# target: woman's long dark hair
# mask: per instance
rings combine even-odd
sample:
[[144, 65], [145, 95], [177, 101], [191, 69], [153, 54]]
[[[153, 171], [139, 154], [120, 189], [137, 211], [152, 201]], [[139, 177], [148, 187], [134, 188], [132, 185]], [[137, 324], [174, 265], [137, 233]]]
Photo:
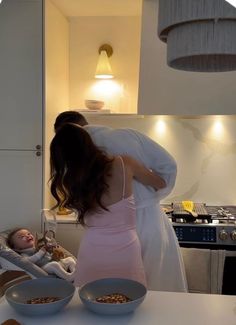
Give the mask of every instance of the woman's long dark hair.
[[113, 159], [110, 158], [94, 144], [89, 134], [81, 127], [72, 123], [68, 123], [59, 128], [52, 141], [50, 146], [51, 192], [57, 203], [55, 207], [63, 207], [76, 209], [78, 213], [78, 222], [84, 225], [84, 217], [86, 213], [99, 210], [100, 208], [107, 210], [101, 200], [102, 196], [108, 192], [109, 187], [107, 183], [107, 179], [110, 175]]

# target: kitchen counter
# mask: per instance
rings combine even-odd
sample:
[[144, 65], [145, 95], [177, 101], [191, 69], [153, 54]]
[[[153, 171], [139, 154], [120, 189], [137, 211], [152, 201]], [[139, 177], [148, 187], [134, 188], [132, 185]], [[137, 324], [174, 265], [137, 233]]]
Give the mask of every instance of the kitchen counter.
[[224, 324], [231, 325], [236, 325], [236, 296], [211, 295], [203, 294], [177, 293], [149, 291], [145, 300], [141, 306], [133, 313], [128, 314], [124, 316], [103, 316], [95, 314], [87, 310], [81, 303], [76, 289], [75, 294], [71, 302], [64, 310], [54, 315], [49, 316], [32, 318], [23, 316], [18, 314], [9, 306], [4, 297], [0, 298], [0, 323], [10, 318], [14, 318], [23, 325], [43, 325], [41, 323], [53, 325], [79, 325], [77, 324], [86, 325], [156, 325], [200, 325], [198, 324], [220, 325]]

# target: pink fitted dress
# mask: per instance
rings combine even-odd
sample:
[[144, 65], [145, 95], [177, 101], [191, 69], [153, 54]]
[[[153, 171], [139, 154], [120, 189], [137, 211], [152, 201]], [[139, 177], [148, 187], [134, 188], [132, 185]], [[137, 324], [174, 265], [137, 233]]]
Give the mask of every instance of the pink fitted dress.
[[122, 199], [114, 204], [108, 206], [109, 211], [103, 210], [99, 213], [90, 214], [86, 219], [87, 226], [80, 245], [78, 256], [78, 261], [75, 276], [75, 286], [81, 286], [95, 280], [105, 278], [114, 278], [114, 277], [130, 279], [138, 281], [146, 286], [145, 273], [141, 255], [141, 248], [136, 229], [136, 212], [133, 194], [126, 198], [124, 197], [125, 189], [125, 177], [124, 164], [121, 157], [124, 178], [123, 183], [123, 190]]

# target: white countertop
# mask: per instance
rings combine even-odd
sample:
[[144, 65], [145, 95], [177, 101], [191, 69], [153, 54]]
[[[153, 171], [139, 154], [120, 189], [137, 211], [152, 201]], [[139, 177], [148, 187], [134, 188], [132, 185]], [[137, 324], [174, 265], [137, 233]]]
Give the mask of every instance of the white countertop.
[[57, 325], [148, 325], [220, 325], [224, 324], [229, 325], [236, 325], [236, 296], [198, 294], [176, 293], [149, 291], [142, 305], [133, 313], [128, 314], [124, 316], [103, 316], [95, 314], [85, 309], [79, 299], [77, 290], [70, 304], [62, 311], [54, 315], [43, 317], [26, 317], [18, 314], [9, 306], [4, 297], [0, 298], [0, 324], [7, 319], [14, 318], [23, 325], [40, 325], [44, 324]]
[[44, 221], [45, 222], [52, 223], [50, 222], [61, 223], [67, 223], [71, 224], [72, 223], [76, 224], [77, 222], [77, 217], [75, 213], [76, 212], [73, 212], [69, 214], [64, 214], [60, 215], [56, 213], [54, 213], [50, 210], [48, 209], [44, 209], [42, 213], [42, 214]]

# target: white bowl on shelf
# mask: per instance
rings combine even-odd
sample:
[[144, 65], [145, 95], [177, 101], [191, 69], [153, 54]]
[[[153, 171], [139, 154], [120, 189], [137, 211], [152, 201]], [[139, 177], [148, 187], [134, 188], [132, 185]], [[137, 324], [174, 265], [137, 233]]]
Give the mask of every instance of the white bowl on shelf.
[[104, 103], [103, 101], [95, 100], [85, 100], [85, 104], [86, 108], [93, 110], [98, 110], [102, 109], [103, 105], [104, 107]]

